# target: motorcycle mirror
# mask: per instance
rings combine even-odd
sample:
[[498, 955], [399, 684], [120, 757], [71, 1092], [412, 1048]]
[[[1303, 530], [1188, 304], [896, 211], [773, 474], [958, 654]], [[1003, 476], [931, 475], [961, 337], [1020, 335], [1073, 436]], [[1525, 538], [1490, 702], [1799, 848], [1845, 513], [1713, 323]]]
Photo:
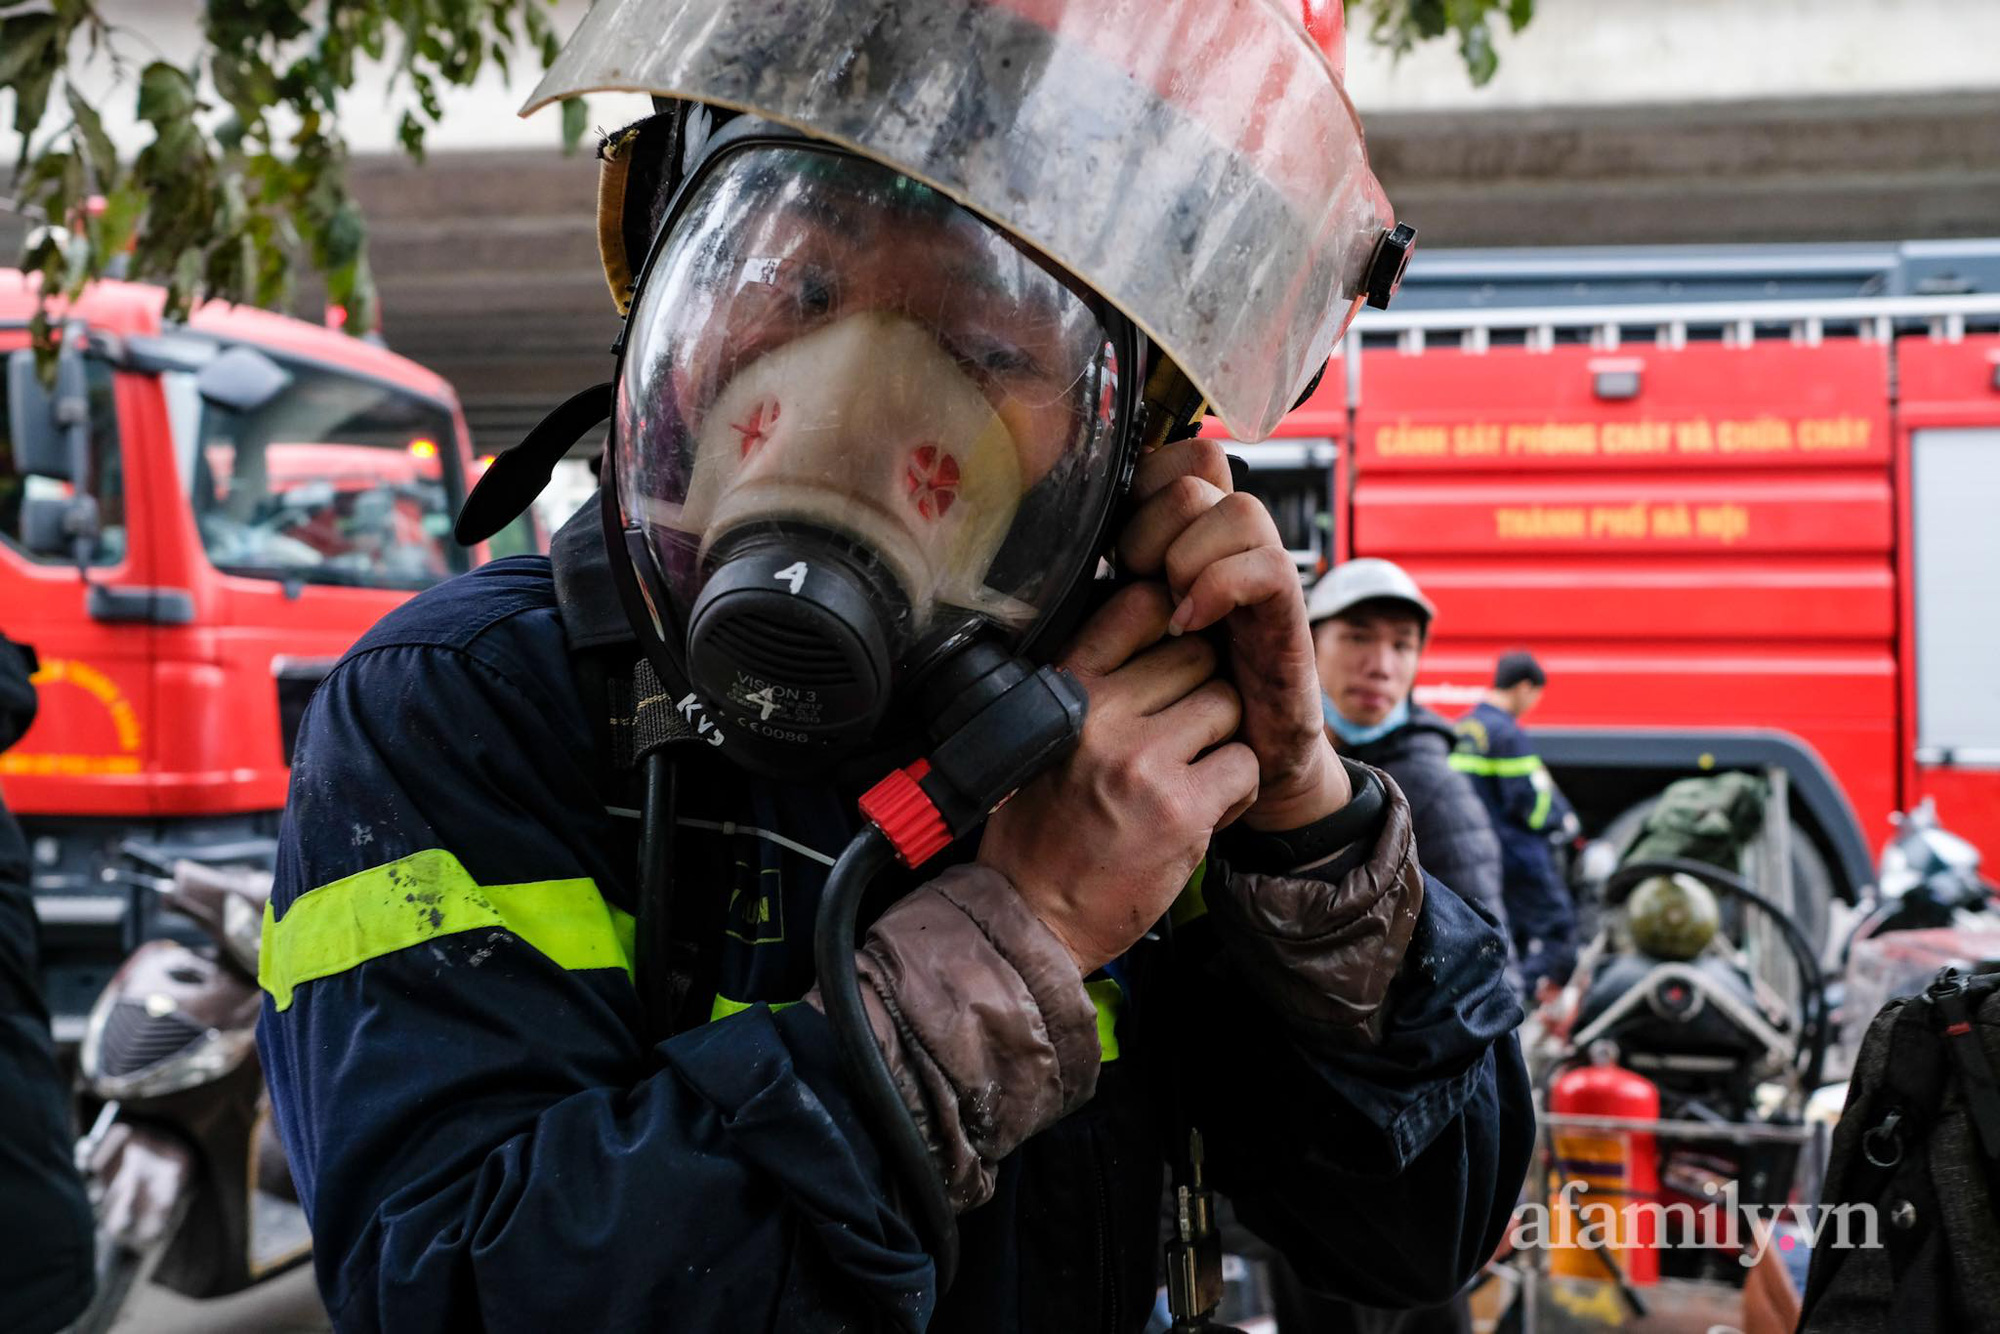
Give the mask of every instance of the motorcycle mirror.
[[232, 892], [224, 897], [221, 924], [221, 942], [237, 964], [253, 977], [258, 974], [262, 928], [261, 904], [254, 903], [247, 896]]
[[1936, 864], [1951, 871], [1961, 873], [1976, 873], [1981, 863], [1981, 854], [1976, 846], [1940, 826], [1925, 831], [1923, 838], [1924, 847]]
[[1578, 885], [1601, 886], [1618, 867], [1619, 852], [1616, 846], [1606, 839], [1592, 839], [1582, 847], [1576, 858], [1574, 880]]

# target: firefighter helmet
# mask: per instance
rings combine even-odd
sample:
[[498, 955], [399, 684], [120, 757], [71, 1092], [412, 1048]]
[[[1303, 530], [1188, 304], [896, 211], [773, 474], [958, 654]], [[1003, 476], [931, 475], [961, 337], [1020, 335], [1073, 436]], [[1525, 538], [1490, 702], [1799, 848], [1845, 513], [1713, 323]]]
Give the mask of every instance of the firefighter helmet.
[[[1386, 301], [1409, 245], [1369, 167], [1359, 120], [1340, 80], [1341, 7], [1336, 0], [1041, 0], [773, 0], [721, 5], [680, 0], [599, 0], [576, 30], [524, 109], [589, 92], [634, 91], [770, 121], [847, 148], [931, 186], [1014, 236], [1128, 316], [1177, 365], [1239, 440], [1266, 437], [1317, 372], [1363, 299]], [[621, 198], [599, 221], [614, 289], [632, 279], [629, 216], [636, 204]]]

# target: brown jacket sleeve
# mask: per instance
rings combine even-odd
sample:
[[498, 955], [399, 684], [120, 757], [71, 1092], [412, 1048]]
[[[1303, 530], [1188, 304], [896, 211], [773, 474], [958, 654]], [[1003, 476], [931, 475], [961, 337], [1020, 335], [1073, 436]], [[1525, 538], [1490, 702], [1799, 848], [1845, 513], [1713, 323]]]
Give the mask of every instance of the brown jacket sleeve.
[[1286, 1017], [1299, 1039], [1319, 1047], [1346, 1047], [1371, 1043], [1379, 1036], [1390, 985], [1399, 972], [1423, 903], [1424, 886], [1416, 855], [1408, 803], [1387, 774], [1373, 770], [1386, 789], [1387, 809], [1372, 849], [1354, 846], [1327, 859], [1326, 869], [1306, 868], [1285, 876], [1230, 869], [1218, 890], [1208, 891], [1208, 905], [1236, 976], [1277, 1013]]
[[[928, 1142], [954, 1207], [963, 1212], [991, 1197], [996, 1164], [1018, 1145], [1087, 1101], [1095, 1091], [1100, 1058], [1094, 1009], [1073, 958], [997, 871], [970, 865], [953, 868], [892, 907], [871, 929], [857, 958], [864, 1007], [899, 1090]], [[1332, 864], [1357, 863], [1332, 879], [1230, 872], [1209, 899], [1241, 977], [1311, 1042], [1348, 1046], [1372, 1040], [1416, 922], [1423, 895], [1406, 800], [1383, 775], [1390, 805], [1374, 849], [1357, 859], [1342, 853]], [[805, 999], [819, 1005], [817, 988]]]
[[[971, 865], [952, 868], [892, 907], [870, 930], [857, 958], [863, 1004], [896, 1083], [928, 1142], [952, 1203], [961, 1212], [986, 1201], [993, 1192], [996, 1164], [1022, 1142], [1087, 1101], [1095, 1093], [1100, 1057], [1094, 1008], [1073, 958], [998, 872]], [[817, 987], [805, 999], [819, 1006]]]

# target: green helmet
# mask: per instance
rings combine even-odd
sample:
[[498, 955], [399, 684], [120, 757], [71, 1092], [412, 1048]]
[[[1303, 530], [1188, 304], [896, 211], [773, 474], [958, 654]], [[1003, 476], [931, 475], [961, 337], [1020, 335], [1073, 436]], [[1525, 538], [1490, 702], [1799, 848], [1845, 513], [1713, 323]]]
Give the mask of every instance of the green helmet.
[[1626, 919], [1634, 944], [1642, 952], [1662, 960], [1686, 961], [1695, 958], [1713, 939], [1719, 927], [1719, 911], [1716, 897], [1706, 885], [1688, 875], [1650, 877], [1636, 888], [1627, 902]]

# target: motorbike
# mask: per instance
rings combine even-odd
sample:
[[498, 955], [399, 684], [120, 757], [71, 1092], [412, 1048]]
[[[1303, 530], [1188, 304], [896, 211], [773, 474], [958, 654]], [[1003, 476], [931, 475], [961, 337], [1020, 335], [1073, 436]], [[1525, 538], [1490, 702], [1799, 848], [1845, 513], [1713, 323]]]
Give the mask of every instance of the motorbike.
[[1979, 849], [1943, 827], [1929, 797], [1910, 811], [1891, 816], [1895, 831], [1880, 852], [1876, 885], [1852, 912], [1833, 958], [1835, 976], [1828, 982], [1837, 1020], [1831, 1077], [1845, 1079], [1870, 1020], [1889, 999], [1921, 991], [1942, 966], [1982, 972], [2000, 965], [2000, 896], [1982, 876]]
[[1982, 925], [1967, 919], [1988, 912], [1994, 900], [1994, 889], [1981, 877], [1981, 855], [1975, 846], [1941, 826], [1932, 798], [1927, 797], [1911, 811], [1891, 816], [1896, 831], [1884, 846], [1878, 863], [1878, 881], [1873, 898], [1859, 914], [1842, 945], [1839, 959], [1844, 968], [1857, 941], [1891, 932]]
[[141, 945], [116, 972], [91, 1010], [78, 1058], [84, 1091], [102, 1105], [76, 1150], [97, 1218], [98, 1295], [73, 1330], [78, 1334], [99, 1334], [113, 1323], [136, 1288], [151, 1280], [189, 1297], [215, 1297], [238, 1291], [295, 1267], [310, 1256], [310, 1234], [273, 1121], [253, 1034], [262, 1003], [256, 977], [263, 913], [272, 886], [269, 872], [163, 858], [143, 845], [126, 844], [125, 859], [141, 869], [123, 872], [128, 884], [188, 918], [209, 938], [200, 945], [160, 938]]

